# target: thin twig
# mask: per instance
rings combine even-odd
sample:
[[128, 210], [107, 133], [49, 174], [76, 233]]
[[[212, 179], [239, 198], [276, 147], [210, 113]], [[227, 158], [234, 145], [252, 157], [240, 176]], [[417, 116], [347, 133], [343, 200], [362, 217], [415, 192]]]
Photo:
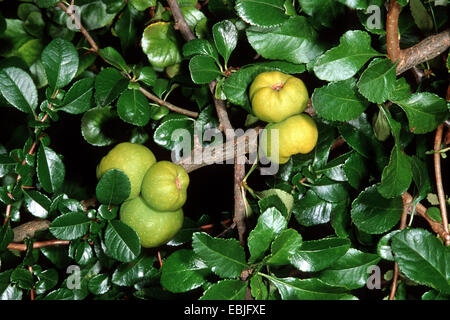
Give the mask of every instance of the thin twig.
[[177, 26], [177, 28], [181, 33], [187, 42], [196, 38], [194, 34], [187, 23], [182, 13], [178, 3], [176, 0], [167, 0], [174, 18], [175, 23]]
[[398, 29], [398, 20], [401, 9], [401, 7], [396, 0], [390, 0], [389, 5], [389, 9], [387, 14], [386, 25], [386, 49], [389, 57], [392, 62], [397, 61], [400, 57], [400, 51]]
[[[403, 210], [400, 223], [399, 229], [402, 230], [406, 228], [407, 219], [407, 215], [411, 210], [411, 203], [409, 200], [408, 202], [406, 198], [403, 198]], [[394, 265], [394, 271], [393, 280], [389, 297], [389, 300], [394, 300], [397, 288], [397, 282], [399, 275], [399, 267], [397, 262], [395, 262]]]
[[149, 99], [153, 101], [162, 106], [166, 107], [170, 110], [178, 113], [186, 115], [190, 117], [197, 118], [199, 114], [196, 112], [184, 109], [176, 106], [168, 102], [163, 100], [149, 92], [145, 89], [141, 87], [138, 89]]
[[[33, 301], [35, 300], [35, 291], [34, 286], [30, 291], [30, 300]], [[31, 274], [32, 276], [33, 274], [33, 267], [31, 266], [29, 266], [28, 269]]]
[[444, 239], [446, 247], [450, 245], [450, 237], [448, 225], [448, 221], [446, 203], [445, 194], [443, 186], [441, 168], [441, 156], [439, 152], [441, 145], [444, 125], [440, 124], [436, 129], [434, 145], [434, 160], [435, 176], [437, 193], [441, 212], [442, 220], [444, 231], [447, 236]]
[[[65, 245], [69, 245], [71, 241], [67, 240], [47, 240], [49, 241], [45, 241], [37, 242], [33, 243], [33, 249], [37, 248], [48, 247], [46, 246]], [[27, 246], [26, 244], [18, 243], [10, 243], [7, 247], [7, 249], [14, 250], [25, 251], [27, 250]]]
[[89, 43], [91, 46], [91, 51], [92, 51], [98, 54], [99, 50], [99, 47], [91, 36], [81, 23], [81, 22], [78, 17], [61, 2], [58, 2], [58, 7], [62, 9], [72, 20], [86, 39]]

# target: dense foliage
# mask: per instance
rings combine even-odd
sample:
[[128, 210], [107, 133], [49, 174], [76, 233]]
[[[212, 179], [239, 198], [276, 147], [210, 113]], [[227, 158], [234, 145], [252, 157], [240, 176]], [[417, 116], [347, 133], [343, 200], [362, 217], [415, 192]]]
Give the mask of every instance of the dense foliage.
[[[177, 1], [144, 0], [74, 0], [75, 6], [54, 0], [0, 1], [0, 213], [0, 299], [276, 299], [387, 299], [395, 278], [396, 299], [448, 299], [450, 295], [450, 250], [445, 246], [441, 210], [450, 203], [437, 197], [435, 152], [439, 153], [444, 185], [448, 188], [447, 162], [449, 105], [446, 99], [449, 67], [447, 51], [398, 75], [398, 62], [393, 62], [386, 49], [387, 2], [380, 0], [235, 0], [178, 0], [178, 5], [195, 39], [187, 41], [182, 23], [172, 13]], [[112, 170], [97, 181], [95, 171], [99, 160], [117, 143], [127, 141], [147, 145], [159, 160], [179, 161], [171, 156], [180, 143], [171, 136], [178, 129], [186, 129], [191, 135], [208, 129], [220, 134], [224, 128], [216, 112], [218, 102], [224, 101], [231, 125], [245, 130], [266, 125], [252, 115], [248, 93], [249, 85], [259, 73], [274, 69], [303, 79], [310, 96], [309, 112], [317, 123], [319, 138], [315, 150], [305, 155], [294, 155], [273, 175], [261, 175], [259, 162], [249, 163], [237, 193], [233, 193], [233, 164], [210, 164], [191, 172], [183, 227], [168, 244], [152, 249], [141, 248], [138, 235], [119, 219], [119, 206], [130, 194], [128, 179], [121, 170]], [[398, 28], [401, 50], [444, 30], [448, 21], [445, 1], [402, 0]], [[235, 197], [243, 197], [246, 231], [242, 242], [240, 231], [233, 222]], [[435, 149], [435, 131], [439, 126], [445, 136]], [[202, 146], [220, 143], [199, 139]]]

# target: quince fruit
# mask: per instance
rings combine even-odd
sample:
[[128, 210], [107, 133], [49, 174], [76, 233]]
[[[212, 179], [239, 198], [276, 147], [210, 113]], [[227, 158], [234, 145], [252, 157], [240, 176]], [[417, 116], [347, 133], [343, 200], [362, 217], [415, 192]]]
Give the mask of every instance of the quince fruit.
[[[260, 143], [260, 147], [266, 156], [273, 162], [281, 164], [286, 163], [292, 155], [300, 153], [305, 154], [311, 152], [317, 144], [318, 136], [318, 129], [313, 119], [308, 115], [303, 113], [292, 116], [278, 123], [271, 123], [266, 126], [262, 135]], [[276, 130], [278, 133], [278, 141], [276, 141]]]
[[157, 160], [151, 150], [144, 146], [139, 144], [125, 142], [118, 144], [108, 152], [108, 154], [103, 157], [96, 169], [96, 175], [99, 180], [106, 171], [113, 169], [118, 169], [123, 171], [128, 177], [130, 182], [131, 188], [130, 194], [127, 200], [137, 197], [141, 190], [142, 181], [147, 171]]
[[181, 208], [175, 211], [157, 211], [152, 208], [139, 196], [133, 199], [125, 201], [120, 208], [120, 220], [133, 229], [139, 236], [142, 247], [151, 248], [160, 246], [170, 241], [182, 227], [184, 216], [183, 211]]
[[305, 85], [302, 80], [290, 75], [277, 71], [262, 72], [255, 78], [250, 87], [249, 92], [249, 96], [253, 112], [260, 120], [268, 122], [280, 122], [293, 115], [301, 113], [306, 109], [308, 98], [308, 93]]
[[163, 211], [174, 211], [180, 209], [186, 201], [187, 194], [187, 190], [189, 183], [189, 176], [183, 167], [168, 161], [158, 161], [151, 167], [150, 167], [143, 179], [141, 190], [142, 196], [143, 198], [149, 206], [156, 210]]

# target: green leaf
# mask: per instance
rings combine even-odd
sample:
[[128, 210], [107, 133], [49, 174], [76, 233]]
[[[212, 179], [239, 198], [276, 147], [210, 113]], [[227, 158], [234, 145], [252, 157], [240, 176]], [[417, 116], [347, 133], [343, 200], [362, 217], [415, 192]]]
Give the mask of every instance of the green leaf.
[[445, 99], [442, 98], [432, 93], [425, 92], [411, 94], [408, 98], [401, 100], [395, 100], [394, 102], [400, 106], [405, 112], [408, 118], [410, 131], [415, 134], [421, 134], [430, 132], [436, 129], [437, 126], [443, 121], [448, 118], [448, 110]]
[[297, 251], [296, 253], [289, 258], [290, 263], [298, 269], [304, 272], [314, 272], [322, 270], [330, 266], [338, 259], [345, 254], [350, 247], [350, 242], [348, 239], [338, 238], [326, 238], [318, 240], [304, 241], [301, 247]]
[[36, 4], [41, 8], [49, 8], [55, 6], [58, 2], [58, 0], [36, 0]]
[[88, 288], [90, 292], [96, 295], [100, 295], [105, 293], [109, 291], [111, 288], [111, 281], [108, 275], [103, 273], [94, 276], [89, 280], [88, 284]]
[[31, 77], [26, 72], [19, 68], [15, 67], [8, 67], [0, 70], [0, 91], [3, 97], [12, 105], [19, 110], [26, 113], [34, 113], [34, 111], [37, 107], [38, 103], [37, 89]]
[[157, 76], [155, 71], [152, 67], [146, 66], [141, 69], [139, 75], [138, 80], [143, 82], [144, 83], [149, 86], [153, 86], [155, 83]]
[[63, 215], [59, 216], [52, 221], [50, 225], [49, 230], [55, 238], [65, 240], [73, 240], [79, 238], [83, 236], [87, 233], [89, 225], [90, 220], [84, 213], [78, 212], [71, 212]]
[[140, 239], [135, 231], [127, 225], [122, 222], [118, 220], [112, 220], [108, 222], [108, 224], [105, 233], [105, 245], [107, 249], [108, 254], [113, 258], [122, 262], [130, 262], [137, 258], [141, 251]]
[[344, 182], [348, 180], [343, 169], [345, 163], [348, 159], [352, 153], [353, 152], [348, 152], [333, 159], [324, 166], [319, 170], [316, 170], [316, 173], [322, 173], [330, 179], [334, 181], [340, 182]]
[[150, 278], [154, 276], [160, 272], [153, 266], [154, 262], [154, 258], [149, 256], [142, 255], [133, 261], [128, 263], [124, 263], [119, 265], [112, 275], [112, 283], [119, 286], [125, 286], [129, 287], [134, 285], [137, 283]]
[[18, 286], [11, 284], [9, 284], [1, 294], [0, 296], [0, 300], [22, 300], [23, 292]]
[[319, 197], [324, 200], [329, 202], [338, 203], [342, 202], [348, 199], [349, 195], [348, 192], [347, 187], [344, 183], [336, 182], [327, 178], [328, 177], [324, 176], [319, 180], [312, 186], [311, 185], [311, 190]]
[[332, 28], [337, 21], [334, 20], [345, 12], [345, 7], [339, 3], [334, 0], [298, 0], [302, 10], [307, 14], [312, 17], [312, 20], [318, 24], [331, 28]]
[[428, 194], [432, 192], [432, 189], [430, 179], [427, 168], [426, 163], [415, 156], [410, 158], [410, 162], [412, 171], [412, 177], [415, 185], [416, 185], [418, 192], [414, 199], [414, 203], [417, 203], [426, 198]]
[[99, 72], [95, 79], [95, 90], [94, 94], [95, 100], [98, 106], [106, 106], [112, 102], [127, 88], [129, 81], [123, 77], [121, 73], [117, 69], [113, 68], [105, 68]]
[[428, 14], [427, 10], [420, 0], [410, 0], [410, 6], [411, 14], [413, 17], [414, 21], [420, 30], [429, 31], [433, 29], [433, 21], [430, 15]]
[[62, 107], [59, 107], [58, 110], [61, 110], [71, 114], [80, 114], [85, 112], [90, 109], [92, 104], [93, 88], [94, 82], [93, 78], [84, 78], [74, 83], [65, 95], [62, 103]]
[[7, 248], [8, 245], [12, 242], [13, 242], [14, 237], [14, 233], [9, 223], [9, 221], [7, 224], [3, 224], [0, 228], [0, 252]]
[[106, 47], [99, 50], [99, 53], [103, 59], [110, 64], [118, 69], [122, 70], [126, 73], [127, 73], [131, 72], [129, 67], [122, 56], [117, 50], [112, 47], [108, 46], [110, 47]]
[[394, 101], [398, 101], [403, 100], [409, 98], [411, 92], [411, 88], [409, 84], [404, 77], [397, 79], [395, 85], [394, 89], [390, 92], [388, 99], [389, 100]]
[[[186, 116], [177, 114], [173, 114], [166, 116], [159, 126], [155, 129], [153, 137], [155, 142], [159, 145], [169, 150], [172, 150], [181, 142], [177, 140], [171, 135], [178, 129], [184, 129], [191, 133], [191, 137], [193, 135], [194, 127], [194, 120]], [[188, 141], [180, 141], [185, 145]]]
[[122, 93], [117, 103], [117, 111], [120, 118], [124, 121], [132, 124], [138, 126], [145, 126], [149, 122], [150, 118], [150, 111], [149, 104], [146, 97], [138, 90], [132, 90], [128, 89]]
[[181, 249], [171, 254], [165, 261], [161, 270], [161, 285], [166, 289], [174, 293], [185, 292], [192, 290], [201, 286], [207, 281], [206, 277], [210, 272], [210, 268], [201, 260], [196, 256], [193, 250]]
[[275, 208], [269, 208], [263, 213], [259, 216], [256, 227], [251, 231], [248, 237], [248, 244], [250, 256], [249, 262], [252, 263], [260, 259], [264, 254], [269, 247], [274, 238], [287, 228], [287, 221], [283, 216], [280, 211]]
[[115, 113], [111, 109], [111, 107], [97, 107], [86, 111], [81, 120], [81, 132], [83, 137], [86, 141], [92, 145], [97, 146], [106, 146], [110, 145], [115, 142], [115, 139], [106, 135], [106, 133], [102, 130], [104, 125], [116, 118]]
[[[260, 192], [258, 192], [258, 195], [264, 198], [265, 197], [275, 196], [279, 198], [283, 205], [286, 209], [286, 214], [282, 213], [285, 218], [289, 217], [287, 215], [292, 211], [294, 203], [294, 197], [289, 193], [281, 189], [276, 188], [272, 188], [270, 189], [264, 190]], [[266, 210], [261, 210], [264, 211]]]
[[[73, 242], [69, 245], [72, 247], [73, 245], [74, 247], [75, 252], [73, 257], [76, 262], [80, 265], [85, 265], [93, 262], [94, 257], [94, 253], [90, 244], [86, 241], [81, 241], [79, 242]], [[92, 228], [91, 231], [92, 233]]]
[[245, 253], [243, 248], [236, 239], [226, 239], [214, 238], [204, 233], [197, 232], [193, 234], [193, 239], [192, 246], [194, 251], [205, 264], [215, 273], [220, 277], [225, 278], [236, 278], [240, 276], [242, 271], [248, 267], [245, 261]]
[[143, 11], [152, 6], [155, 6], [156, 4], [156, 0], [130, 0], [130, 4], [136, 9], [140, 11]]
[[411, 183], [412, 179], [412, 173], [411, 168], [410, 159], [397, 145], [394, 146], [391, 154], [391, 158], [389, 164], [385, 168], [382, 173], [381, 182], [377, 188], [378, 192], [385, 198], [393, 198], [402, 195], [409, 187]]
[[141, 43], [143, 51], [146, 54], [149, 61], [154, 67], [162, 68], [176, 64], [181, 62], [181, 55], [178, 46], [177, 41], [173, 27], [169, 22], [159, 22], [158, 23], [150, 24], [144, 31]]
[[214, 59], [208, 56], [199, 55], [192, 57], [189, 63], [189, 68], [191, 76], [193, 82], [197, 84], [205, 84], [210, 82], [216, 79], [221, 73]]
[[392, 91], [394, 90], [396, 82], [396, 71], [397, 63], [393, 63], [388, 59], [383, 59], [379, 58], [373, 60], [362, 74], [357, 85], [360, 93], [370, 101], [379, 104], [385, 102], [389, 97]]
[[289, 17], [285, 13], [284, 0], [238, 0], [236, 3], [236, 11], [239, 17], [249, 24], [254, 25], [261, 27], [274, 27], [278, 26], [286, 21]]
[[390, 261], [394, 261], [394, 257], [392, 251], [390, 243], [391, 240], [394, 235], [401, 231], [402, 230], [395, 230], [386, 234], [378, 241], [377, 248], [377, 254], [383, 259]]
[[94, 1], [85, 4], [80, 7], [81, 9], [80, 16], [82, 21], [81, 21], [83, 25], [88, 31], [97, 29], [102, 28], [106, 26], [111, 24], [116, 15], [116, 14], [112, 13], [108, 13], [106, 4], [101, 1]]
[[204, 293], [200, 298], [200, 300], [244, 300], [247, 286], [247, 282], [242, 281], [238, 279], [239, 280], [223, 280], [216, 283], [210, 286]]
[[362, 287], [367, 284], [367, 281], [370, 275], [368, 271], [369, 267], [375, 266], [381, 259], [375, 254], [371, 254], [360, 251], [353, 248], [350, 248], [345, 255], [340, 258], [328, 268], [320, 273], [319, 279], [330, 285], [338, 286], [342, 286], [350, 290], [357, 289]]
[[53, 288], [57, 285], [58, 281], [58, 273], [56, 269], [47, 269], [47, 270], [40, 272], [37, 273], [38, 280], [35, 284], [36, 292], [36, 294], [40, 295]]
[[363, 157], [358, 153], [353, 151], [349, 158], [346, 161], [343, 166], [343, 170], [348, 182], [351, 186], [357, 190], [359, 190], [364, 180], [368, 175], [368, 171]]
[[142, 18], [141, 14], [137, 14], [127, 5], [122, 14], [118, 18], [114, 26], [114, 31], [118, 36], [120, 40], [122, 50], [125, 52], [130, 48], [134, 46], [137, 42], [137, 32], [139, 23]]
[[357, 30], [348, 30], [340, 39], [340, 44], [337, 46], [327, 51], [316, 60], [313, 68], [316, 75], [320, 80], [333, 81], [345, 80], [354, 76], [370, 58], [381, 55], [371, 47], [371, 40], [370, 35], [363, 31]]
[[351, 213], [352, 221], [360, 230], [370, 234], [381, 234], [388, 231], [399, 222], [403, 208], [403, 203], [401, 197], [398, 197], [387, 199], [380, 195], [375, 184], [361, 192], [357, 198], [352, 203]]
[[350, 79], [331, 83], [325, 86], [315, 89], [311, 98], [312, 104], [319, 116], [320, 116], [328, 120], [337, 121], [347, 121], [355, 119], [363, 113], [368, 106], [368, 102], [358, 93], [356, 86], [356, 80], [353, 78]]
[[450, 251], [431, 233], [423, 229], [406, 229], [393, 236], [391, 245], [395, 260], [398, 263], [400, 271], [410, 279], [420, 284], [429, 286], [445, 294], [450, 294]]
[[74, 295], [74, 291], [63, 287], [52, 291], [45, 296], [42, 300], [74, 300], [75, 296]]
[[77, 51], [74, 45], [69, 41], [58, 38], [51, 41], [44, 49], [42, 53], [41, 60], [46, 73], [48, 82], [53, 94], [56, 90], [65, 86], [73, 79], [78, 69], [79, 60]]
[[50, 211], [51, 201], [47, 196], [35, 190], [23, 190], [25, 201], [25, 205], [28, 211], [34, 216], [43, 219], [47, 218], [49, 211]]
[[314, 191], [310, 189], [306, 193], [302, 198], [295, 200], [294, 205], [293, 212], [297, 220], [301, 225], [306, 226], [310, 226], [328, 223], [330, 220], [332, 212], [343, 210], [345, 210], [346, 204], [340, 202], [334, 203], [328, 202], [321, 199]]
[[303, 279], [294, 278], [290, 277], [286, 278], [278, 278], [273, 276], [263, 275], [272, 282], [278, 290], [283, 300], [354, 300], [358, 298], [345, 292], [342, 288], [330, 286], [326, 284], [317, 278]]
[[195, 55], [203, 55], [208, 56], [214, 59], [217, 64], [220, 64], [218, 53], [216, 49], [208, 40], [204, 39], [194, 39], [184, 44], [183, 49], [183, 55], [186, 57], [191, 57]]
[[257, 275], [252, 276], [250, 280], [250, 283], [251, 293], [255, 300], [267, 300], [269, 296], [269, 294], [267, 286], [264, 282], [262, 278], [259, 274], [255, 274]]
[[224, 20], [215, 24], [212, 29], [213, 36], [216, 47], [221, 56], [223, 57], [225, 62], [225, 67], [227, 64], [230, 56], [232, 52], [236, 47], [238, 39], [238, 33], [236, 28], [234, 24], [228, 20]]
[[292, 229], [286, 229], [279, 234], [273, 241], [271, 247], [271, 254], [268, 260], [267, 258], [267, 263], [271, 265], [286, 265], [290, 263], [289, 261], [290, 257], [298, 251], [302, 244], [302, 237], [296, 230]]
[[308, 63], [323, 52], [322, 46], [319, 41], [317, 33], [304, 16], [297, 16], [291, 18], [279, 27], [270, 31], [253, 28], [248, 28], [246, 32], [248, 41], [255, 51], [263, 57], [267, 59], [282, 60], [298, 64], [304, 63]]
[[37, 155], [37, 176], [40, 183], [45, 191], [49, 193], [52, 193], [60, 189], [64, 181], [65, 175], [65, 167], [59, 155], [55, 153], [52, 149], [41, 144], [38, 150]]
[[25, 269], [21, 267], [18, 267], [12, 272], [10, 280], [12, 284], [13, 283], [17, 284], [20, 288], [24, 289], [29, 290], [33, 289], [34, 282], [32, 273], [30, 273], [30, 271]]

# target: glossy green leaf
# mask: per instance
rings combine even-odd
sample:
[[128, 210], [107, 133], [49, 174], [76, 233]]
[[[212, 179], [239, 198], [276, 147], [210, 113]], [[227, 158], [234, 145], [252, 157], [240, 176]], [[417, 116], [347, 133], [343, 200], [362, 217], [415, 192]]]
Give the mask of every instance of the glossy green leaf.
[[247, 286], [247, 283], [238, 279], [239, 280], [223, 280], [216, 283], [210, 286], [204, 293], [200, 298], [200, 300], [244, 300]]
[[51, 41], [45, 48], [42, 53], [41, 60], [44, 67], [49, 85], [54, 92], [58, 89], [67, 85], [74, 77], [78, 69], [79, 58], [78, 57], [78, 53], [74, 45], [69, 41], [58, 38]]
[[279, 278], [272, 276], [265, 275], [278, 290], [283, 300], [356, 300], [356, 297], [346, 292], [341, 288], [328, 285], [316, 278], [304, 279], [303, 280], [296, 278], [289, 277], [287, 278]]
[[24, 190], [25, 205], [27, 209], [33, 216], [44, 219], [47, 218], [49, 211], [50, 211], [51, 201], [47, 196], [35, 190], [27, 190], [29, 191]]
[[[169, 150], [173, 150], [180, 142], [173, 137], [172, 136], [177, 129], [183, 129], [188, 130], [191, 134], [189, 138], [192, 137], [193, 132], [194, 128], [194, 123], [193, 119], [183, 115], [176, 114], [172, 114], [165, 117], [159, 126], [155, 129], [153, 137], [155, 142], [159, 145]], [[190, 141], [184, 141], [182, 136], [180, 139], [182, 144], [193, 143]]]
[[136, 232], [127, 225], [122, 222], [118, 220], [112, 220], [108, 222], [108, 224], [105, 233], [105, 245], [107, 249], [108, 254], [115, 259], [124, 262], [130, 262], [137, 258], [141, 251], [141, 247], [139, 238]]
[[111, 286], [111, 281], [108, 275], [108, 274], [103, 273], [94, 276], [89, 280], [88, 287], [89, 291], [94, 294], [97, 295], [105, 294], [106, 292], [110, 290]]
[[389, 199], [384, 198], [377, 190], [377, 185], [372, 185], [361, 192], [357, 198], [352, 203], [351, 215], [353, 223], [361, 230], [370, 234], [380, 234], [388, 231], [392, 228], [399, 222], [403, 208], [403, 203], [401, 197], [397, 197]]
[[32, 273], [28, 270], [21, 267], [17, 267], [11, 274], [10, 281], [18, 286], [23, 289], [30, 290], [33, 288], [34, 282]]
[[40, 272], [37, 273], [38, 280], [35, 284], [36, 294], [42, 294], [52, 289], [57, 285], [58, 281], [58, 273], [56, 269], [47, 269], [47, 270]]
[[336, 238], [326, 238], [318, 240], [304, 241], [301, 247], [297, 251], [296, 253], [289, 258], [290, 263], [298, 269], [305, 272], [314, 272], [322, 270], [330, 266], [338, 259], [345, 254], [350, 247], [350, 242], [348, 239]]
[[236, 11], [240, 18], [249, 24], [258, 26], [263, 27], [273, 27], [278, 26], [286, 21], [290, 17], [285, 14], [284, 0], [257, 0], [253, 1], [243, 0], [238, 0], [236, 3]]
[[64, 164], [61, 159], [61, 157], [57, 154], [50, 148], [41, 144], [38, 150], [37, 155], [37, 176], [39, 181], [43, 188], [47, 192], [52, 193], [60, 189], [64, 181], [65, 175], [65, 168]]
[[141, 281], [152, 278], [160, 272], [153, 266], [154, 262], [154, 258], [146, 255], [142, 255], [132, 262], [120, 264], [117, 268], [112, 275], [112, 283], [119, 286], [132, 286]]
[[111, 107], [97, 107], [86, 111], [81, 120], [81, 132], [83, 137], [86, 141], [92, 145], [97, 146], [106, 146], [110, 145], [115, 142], [115, 139], [109, 136], [103, 131], [104, 125], [116, 118], [115, 113], [111, 109]]
[[353, 151], [352, 153], [346, 161], [343, 166], [343, 170], [349, 184], [354, 188], [358, 190], [361, 186], [363, 182], [368, 176], [368, 171], [363, 157], [358, 153]]
[[140, 11], [143, 11], [152, 6], [155, 6], [156, 4], [156, 0], [130, 0], [130, 2], [129, 3], [136, 9]]
[[106, 68], [99, 72], [95, 79], [95, 90], [94, 94], [95, 100], [98, 106], [105, 106], [109, 104], [115, 100], [127, 87], [129, 81], [123, 77], [121, 73], [117, 69], [113, 68]]
[[65, 95], [62, 104], [62, 106], [57, 109], [61, 110], [71, 114], [80, 114], [85, 112], [91, 108], [92, 103], [94, 80], [91, 78], [84, 78], [74, 83]]
[[370, 275], [369, 268], [377, 265], [377, 264], [381, 259], [375, 254], [366, 253], [352, 248], [350, 248], [345, 255], [341, 257], [327, 269], [321, 272], [319, 279], [330, 285], [338, 286], [342, 286], [351, 290], [354, 289], [360, 288], [367, 284], [367, 281]]
[[122, 93], [117, 103], [117, 111], [120, 118], [124, 121], [132, 124], [138, 126], [145, 126], [149, 122], [150, 118], [150, 111], [149, 104], [146, 97], [138, 90], [132, 90], [128, 89]]
[[355, 119], [365, 111], [368, 106], [368, 102], [358, 93], [356, 86], [356, 80], [352, 78], [347, 80], [334, 82], [322, 87], [315, 89], [311, 98], [312, 104], [319, 116], [320, 116], [328, 120], [337, 121], [347, 121]]
[[[337, 23], [336, 19], [342, 15], [343, 15], [345, 11], [345, 7], [336, 1], [332, 0], [299, 0], [299, 3], [302, 10], [312, 18], [312, 20], [321, 25], [331, 28]], [[346, 19], [343, 16], [342, 19]]]
[[419, 28], [420, 29], [424, 31], [429, 31], [433, 29], [433, 20], [424, 5], [420, 0], [410, 0], [410, 7], [412, 18], [413, 16], [414, 21]]
[[113, 13], [108, 13], [106, 4], [102, 1], [92, 1], [81, 6], [80, 5], [81, 13], [80, 11], [81, 22], [88, 31], [97, 29], [102, 28], [111, 24], [116, 15]]
[[267, 263], [271, 265], [285, 265], [289, 264], [289, 260], [291, 256], [295, 254], [300, 248], [302, 244], [302, 237], [296, 230], [292, 229], [286, 229], [279, 234], [273, 241], [271, 247], [271, 254], [268, 260], [267, 258]]
[[160, 22], [149, 25], [144, 31], [141, 42], [143, 51], [146, 54], [149, 61], [154, 67], [163, 68], [181, 62], [181, 55], [173, 27], [170, 23], [163, 22]]
[[214, 238], [204, 233], [197, 232], [193, 234], [193, 241], [192, 246], [194, 251], [205, 264], [215, 273], [220, 277], [227, 278], [236, 278], [240, 276], [242, 271], [248, 267], [245, 261], [245, 253], [243, 248], [236, 239], [226, 239]]
[[335, 203], [339, 203], [345, 201], [349, 196], [347, 187], [344, 183], [336, 182], [324, 176], [319, 180], [312, 186], [311, 185], [311, 190], [320, 198], [326, 201]]
[[274, 238], [279, 235], [282, 231], [286, 229], [287, 225], [287, 221], [283, 216], [280, 211], [275, 208], [269, 208], [259, 216], [256, 226], [250, 233], [248, 237], [248, 245], [250, 253], [250, 257], [249, 262], [252, 263], [260, 259], [269, 247]]
[[327, 51], [317, 59], [314, 65], [314, 72], [319, 79], [329, 81], [334, 81], [345, 80], [353, 77], [370, 58], [381, 55], [371, 47], [371, 38], [366, 32], [358, 30], [349, 30], [340, 39], [340, 44], [337, 46]]
[[19, 68], [15, 67], [7, 67], [9, 68], [0, 69], [0, 92], [7, 101], [16, 108], [25, 113], [34, 113], [34, 111], [37, 107], [38, 103], [37, 90], [35, 85], [31, 77], [26, 72]]
[[96, 189], [96, 195], [99, 202], [103, 204], [110, 205], [118, 205], [127, 199], [130, 193], [131, 187], [130, 182], [127, 175], [123, 171], [116, 169], [110, 169], [103, 174], [98, 183]]
[[14, 234], [10, 225], [10, 223], [5, 223], [7, 224], [3, 224], [0, 228], [0, 251], [2, 251], [7, 248], [8, 245], [12, 242], [14, 238]]
[[393, 101], [397, 104], [404, 110], [408, 118], [410, 131], [415, 134], [423, 134], [432, 131], [443, 121], [448, 118], [449, 112], [446, 103], [444, 99], [430, 92], [421, 92], [412, 94], [406, 99]]
[[197, 84], [205, 84], [210, 82], [216, 79], [221, 73], [214, 59], [208, 56], [199, 55], [192, 57], [189, 63], [189, 68], [191, 76], [193, 82]]
[[393, 236], [391, 245], [395, 261], [398, 263], [400, 271], [410, 279], [420, 284], [429, 286], [446, 294], [450, 294], [450, 252], [447, 247], [432, 234], [424, 229], [406, 229]]
[[377, 254], [383, 259], [390, 261], [394, 261], [394, 259], [391, 247], [390, 242], [393, 236], [399, 232], [401, 231], [399, 230], [395, 230], [386, 234], [378, 241], [377, 248]]
[[411, 183], [412, 179], [412, 173], [411, 169], [410, 158], [401, 150], [395, 145], [391, 154], [390, 162], [385, 168], [382, 173], [381, 182], [377, 188], [378, 192], [385, 198], [392, 198], [403, 195], [401, 194], [408, 189]]
[[208, 40], [204, 39], [193, 39], [185, 44], [183, 47], [183, 55], [186, 57], [191, 57], [195, 55], [203, 55], [208, 56], [212, 58], [218, 63], [220, 63], [218, 54], [217, 50]]
[[74, 300], [74, 291], [63, 287], [52, 291], [45, 296], [42, 300]]
[[72, 212], [56, 217], [51, 223], [49, 229], [53, 236], [58, 239], [67, 240], [73, 240], [79, 238], [83, 236], [87, 233], [89, 225], [89, 219], [84, 213], [78, 212]]
[[99, 53], [104, 60], [113, 66], [127, 73], [130, 72], [130, 69], [126, 62], [120, 53], [114, 48], [109, 46], [101, 49], [99, 49]]
[[206, 277], [210, 272], [210, 268], [201, 260], [195, 255], [194, 251], [185, 249], [181, 249], [171, 254], [165, 261], [161, 270], [161, 285], [166, 289], [174, 293], [181, 292], [186, 292], [202, 286], [206, 281]]
[[255, 51], [259, 53], [263, 57], [267, 59], [282, 60], [299, 64], [304, 63], [308, 63], [323, 52], [322, 46], [319, 42], [317, 33], [304, 16], [297, 16], [290, 19], [280, 26], [275, 29], [270, 31], [253, 28], [248, 28], [246, 32], [248, 41]]
[[379, 104], [385, 102], [395, 87], [396, 81], [396, 70], [397, 64], [392, 62], [388, 59], [374, 59], [362, 74], [357, 85], [360, 93], [370, 101]]
[[144, 83], [149, 86], [153, 86], [156, 80], [157, 76], [155, 71], [152, 67], [146, 66], [141, 69], [139, 75], [138, 80], [143, 82]]
[[238, 40], [238, 32], [235, 26], [232, 22], [228, 20], [224, 20], [215, 24], [212, 29], [213, 36], [216, 47], [221, 56], [223, 57], [226, 65], [227, 65], [230, 56], [232, 52], [236, 47]]

